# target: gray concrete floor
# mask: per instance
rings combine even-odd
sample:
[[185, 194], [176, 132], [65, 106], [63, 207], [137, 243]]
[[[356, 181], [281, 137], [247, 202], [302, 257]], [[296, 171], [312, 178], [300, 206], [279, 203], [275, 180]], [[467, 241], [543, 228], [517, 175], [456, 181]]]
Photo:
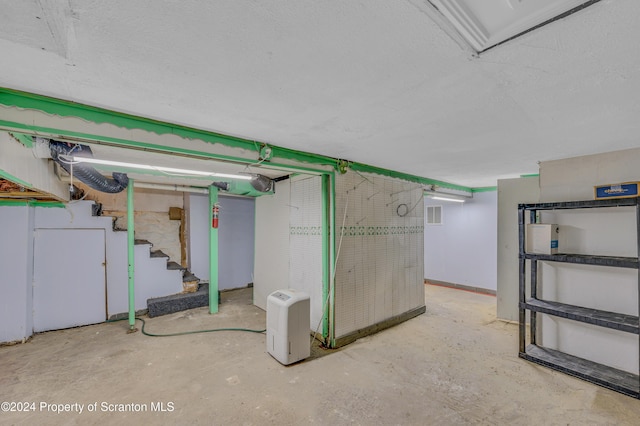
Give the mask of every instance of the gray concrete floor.
[[[458, 424], [529, 425], [639, 424], [640, 401], [518, 359], [517, 354], [517, 325], [495, 320], [495, 297], [428, 285], [426, 289], [427, 313], [325, 356], [288, 367], [282, 366], [266, 353], [264, 334], [225, 332], [158, 338], [126, 333], [126, 322], [97, 325], [39, 334], [26, 344], [0, 347], [0, 401], [15, 401], [13, 408], [36, 408], [26, 412], [0, 412], [0, 424], [112, 424], [295, 425], [312, 423], [322, 425], [441, 425]], [[147, 320], [147, 332], [162, 333], [221, 327], [265, 328], [265, 313], [250, 304], [250, 291], [227, 293], [219, 314], [212, 316], [203, 308]], [[76, 404], [82, 404], [85, 411], [56, 413], [50, 404]], [[147, 412], [117, 412], [118, 404], [137, 404]], [[157, 411], [161, 402], [165, 411]]]

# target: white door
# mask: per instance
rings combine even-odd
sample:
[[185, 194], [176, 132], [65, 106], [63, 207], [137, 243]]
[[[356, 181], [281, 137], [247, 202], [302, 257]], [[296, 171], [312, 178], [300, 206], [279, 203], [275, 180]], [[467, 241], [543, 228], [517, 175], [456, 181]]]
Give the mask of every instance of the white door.
[[104, 230], [86, 229], [37, 229], [35, 233], [34, 246], [33, 316], [34, 331], [38, 332], [72, 327], [103, 322], [106, 318], [105, 246], [105, 237]]

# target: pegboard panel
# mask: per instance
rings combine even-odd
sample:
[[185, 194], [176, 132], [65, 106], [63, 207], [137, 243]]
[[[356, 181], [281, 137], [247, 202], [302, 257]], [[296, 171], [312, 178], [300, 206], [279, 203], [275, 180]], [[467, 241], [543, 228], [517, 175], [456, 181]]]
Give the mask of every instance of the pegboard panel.
[[399, 315], [424, 305], [423, 265], [424, 225], [423, 188], [418, 184], [380, 176], [350, 171], [336, 177], [336, 211], [337, 243], [340, 247], [337, 261], [335, 287], [335, 336], [339, 337]]

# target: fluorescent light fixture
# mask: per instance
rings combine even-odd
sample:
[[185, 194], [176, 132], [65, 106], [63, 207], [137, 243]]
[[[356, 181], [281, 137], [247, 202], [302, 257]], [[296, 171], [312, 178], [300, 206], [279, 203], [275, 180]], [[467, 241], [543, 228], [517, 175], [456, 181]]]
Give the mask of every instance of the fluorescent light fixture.
[[441, 196], [433, 196], [429, 197], [435, 200], [448, 201], [454, 202], [463, 203], [466, 201], [463, 199], [453, 198]]
[[130, 168], [135, 169], [159, 171], [170, 174], [185, 175], [204, 176], [220, 178], [247, 180], [254, 178], [250, 175], [230, 174], [222, 173], [208, 172], [191, 170], [149, 165], [130, 163], [106, 160], [84, 157], [77, 157], [75, 156], [71, 159], [75, 162], [79, 162], [95, 164], [109, 166]]
[[600, 0], [428, 0], [451, 23], [456, 30], [476, 52], [481, 52], [505, 41], [511, 39], [538, 27], [566, 16], [599, 1]]

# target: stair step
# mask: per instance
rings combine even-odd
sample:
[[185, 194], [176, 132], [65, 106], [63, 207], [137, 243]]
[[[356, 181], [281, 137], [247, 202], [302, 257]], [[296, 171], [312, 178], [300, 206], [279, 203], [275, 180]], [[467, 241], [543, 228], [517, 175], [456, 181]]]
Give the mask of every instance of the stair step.
[[[149, 299], [147, 300], [148, 312], [148, 317], [155, 317], [160, 316], [195, 308], [207, 306], [209, 305], [209, 293], [207, 284], [203, 284], [199, 286], [198, 291], [191, 293], [183, 293], [162, 297]], [[220, 292], [218, 292], [218, 299], [220, 302]]]
[[185, 270], [183, 277], [183, 282], [200, 281], [200, 279], [191, 272], [189, 270]]
[[172, 270], [180, 270], [184, 271], [187, 269], [174, 261], [170, 261], [168, 262], [167, 263], [167, 269]]
[[143, 245], [147, 244], [148, 245], [153, 246], [153, 244], [147, 240], [141, 239], [135, 239], [134, 245]]
[[169, 256], [165, 253], [160, 250], [154, 250], [150, 252], [150, 257], [153, 258], [158, 258], [162, 257], [169, 258]]

